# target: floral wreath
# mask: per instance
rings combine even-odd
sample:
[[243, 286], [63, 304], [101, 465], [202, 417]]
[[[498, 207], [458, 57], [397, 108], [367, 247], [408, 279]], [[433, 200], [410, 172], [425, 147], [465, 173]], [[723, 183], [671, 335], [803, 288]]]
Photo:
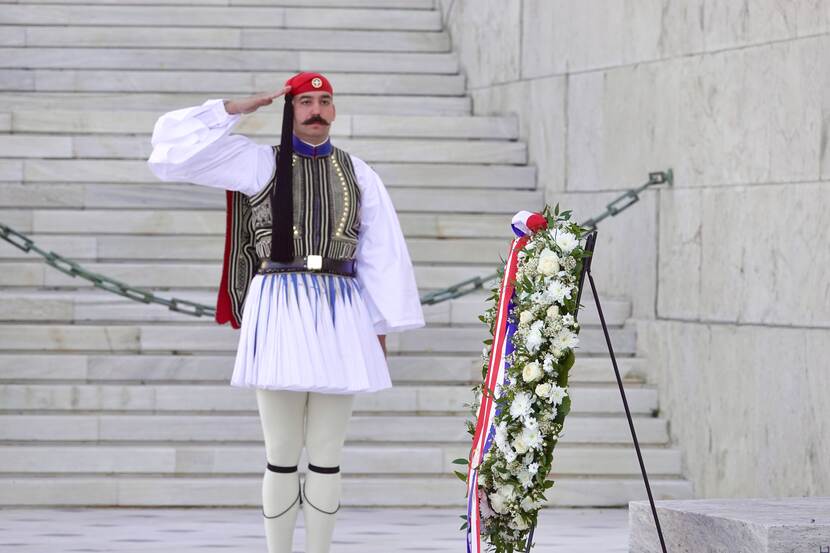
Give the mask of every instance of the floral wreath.
[[469, 459], [455, 459], [454, 463], [468, 465], [468, 473], [454, 472], [467, 484], [468, 506], [461, 529], [467, 529], [467, 553], [480, 553], [482, 538], [495, 553], [524, 551], [532, 528], [536, 525], [539, 510], [546, 502], [545, 492], [555, 484], [546, 478], [551, 469], [554, 448], [563, 432], [564, 420], [570, 409], [568, 374], [575, 361], [574, 349], [578, 344], [579, 325], [576, 320], [579, 282], [584, 258], [590, 256], [580, 243], [589, 230], [571, 221], [571, 211], [560, 212], [558, 204], [552, 211], [547, 205], [541, 214], [520, 212], [513, 219], [513, 227], [518, 237], [513, 241], [505, 268], [499, 272], [499, 286], [491, 291], [493, 304], [479, 319], [490, 327], [491, 338], [484, 341], [482, 383], [473, 388], [474, 400], [470, 405], [473, 418], [465, 423], [474, 442]]

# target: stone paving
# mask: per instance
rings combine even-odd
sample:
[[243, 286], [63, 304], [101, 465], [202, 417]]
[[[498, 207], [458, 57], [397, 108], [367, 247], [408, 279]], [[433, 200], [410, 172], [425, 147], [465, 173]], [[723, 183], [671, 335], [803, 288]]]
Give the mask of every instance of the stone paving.
[[[255, 509], [74, 509], [0, 509], [0, 552], [31, 553], [96, 552], [188, 553], [209, 550], [237, 553], [266, 552], [261, 514]], [[331, 553], [418, 552], [465, 552], [463, 533], [458, 529], [462, 521], [458, 509], [376, 509], [343, 507], [339, 513]], [[534, 552], [586, 553], [591, 552], [617, 553], [628, 551], [627, 509], [548, 509], [543, 511], [540, 525], [536, 532]], [[294, 552], [304, 552], [303, 518], [300, 513], [294, 544]]]

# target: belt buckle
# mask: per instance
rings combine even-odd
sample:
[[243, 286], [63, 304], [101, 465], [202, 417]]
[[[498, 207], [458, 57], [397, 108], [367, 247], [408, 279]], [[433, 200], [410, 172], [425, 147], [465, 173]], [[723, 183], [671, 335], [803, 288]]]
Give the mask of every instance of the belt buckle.
[[307, 269], [312, 270], [321, 270], [323, 265], [323, 257], [320, 255], [308, 255], [306, 258], [306, 265]]

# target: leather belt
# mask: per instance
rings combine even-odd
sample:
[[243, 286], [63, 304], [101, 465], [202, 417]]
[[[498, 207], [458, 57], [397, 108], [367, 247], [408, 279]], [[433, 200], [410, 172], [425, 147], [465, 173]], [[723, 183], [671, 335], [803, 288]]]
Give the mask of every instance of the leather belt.
[[290, 272], [315, 272], [336, 274], [351, 277], [355, 276], [355, 264], [354, 259], [337, 259], [325, 257], [318, 255], [310, 255], [303, 257], [295, 257], [291, 262], [281, 262], [273, 261], [267, 258], [261, 260], [258, 270], [258, 274]]

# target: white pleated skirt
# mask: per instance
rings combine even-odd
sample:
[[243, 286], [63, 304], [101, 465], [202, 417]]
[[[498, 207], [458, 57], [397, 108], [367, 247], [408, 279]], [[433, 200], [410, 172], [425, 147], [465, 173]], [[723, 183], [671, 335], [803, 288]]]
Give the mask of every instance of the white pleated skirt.
[[338, 394], [375, 392], [392, 386], [388, 366], [355, 278], [315, 273], [291, 272], [254, 276], [245, 299], [236, 359], [230, 384], [237, 387], [288, 390]]

